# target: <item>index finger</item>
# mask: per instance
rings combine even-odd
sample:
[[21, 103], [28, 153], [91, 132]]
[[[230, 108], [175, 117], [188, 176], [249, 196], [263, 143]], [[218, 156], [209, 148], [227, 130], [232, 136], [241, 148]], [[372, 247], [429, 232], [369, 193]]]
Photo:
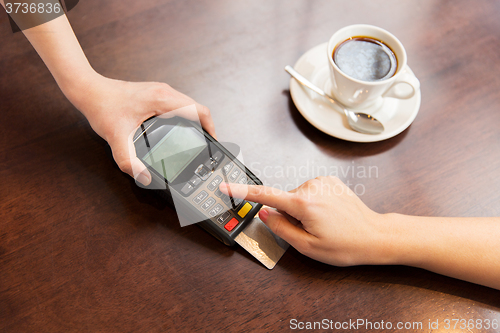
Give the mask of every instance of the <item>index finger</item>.
[[295, 215], [295, 207], [293, 203], [294, 194], [274, 188], [260, 185], [247, 185], [231, 183], [221, 183], [219, 187], [220, 191], [227, 195], [228, 195], [240, 198], [244, 198], [249, 201], [257, 202], [286, 212], [292, 215]]

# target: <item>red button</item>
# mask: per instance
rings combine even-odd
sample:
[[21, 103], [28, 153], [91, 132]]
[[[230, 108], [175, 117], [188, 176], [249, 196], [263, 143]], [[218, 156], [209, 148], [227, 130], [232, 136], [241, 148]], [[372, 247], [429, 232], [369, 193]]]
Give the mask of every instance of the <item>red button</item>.
[[226, 230], [231, 231], [237, 226], [239, 222], [236, 218], [232, 218], [224, 227]]

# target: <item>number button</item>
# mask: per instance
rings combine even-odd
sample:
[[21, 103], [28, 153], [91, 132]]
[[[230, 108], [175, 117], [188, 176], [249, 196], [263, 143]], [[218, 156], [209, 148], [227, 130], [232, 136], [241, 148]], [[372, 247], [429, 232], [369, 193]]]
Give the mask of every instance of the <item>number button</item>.
[[223, 195], [222, 198], [223, 202], [228, 206], [231, 207], [231, 200], [229, 196], [225, 195]]
[[232, 168], [234, 164], [232, 163], [234, 162], [230, 162], [226, 164], [223, 168], [223, 170], [224, 174], [228, 174], [229, 172]]
[[240, 174], [242, 172], [238, 169], [236, 169], [230, 174], [229, 178], [232, 182], [236, 181], [236, 180]]
[[203, 210], [207, 210], [208, 209], [215, 204], [216, 200], [212, 197], [210, 197], [201, 205], [203, 206], [201, 206]]
[[239, 180], [238, 183], [241, 184], [246, 185], [247, 183], [247, 178], [244, 174]]
[[211, 191], [215, 190], [220, 184], [222, 182], [222, 178], [223, 177], [217, 176], [208, 184], [207, 188]]
[[219, 204], [218, 204], [212, 208], [209, 213], [210, 216], [213, 217], [222, 212], [223, 208], [223, 206]]
[[220, 198], [221, 196], [222, 198], [223, 193], [217, 188], [216, 192], [215, 190], [215, 195]]
[[[244, 200], [245, 199], [237, 198], [232, 197], [232, 203], [231, 201], [231, 197], [228, 196], [223, 194], [222, 199], [223, 201], [228, 207], [236, 209]], [[233, 205], [234, 202], [234, 207]]]
[[200, 204], [208, 195], [209, 194], [205, 191], [202, 191], [194, 197], [193, 200], [196, 204]]

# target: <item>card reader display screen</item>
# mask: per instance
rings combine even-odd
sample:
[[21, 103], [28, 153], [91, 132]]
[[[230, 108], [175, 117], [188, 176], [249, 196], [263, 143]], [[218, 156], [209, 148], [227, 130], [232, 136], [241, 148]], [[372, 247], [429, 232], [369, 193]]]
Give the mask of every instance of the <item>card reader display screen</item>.
[[156, 170], [160, 174], [164, 176], [168, 182], [172, 182], [182, 171], [207, 145], [203, 136], [194, 128], [180, 122], [163, 137], [159, 143], [147, 154], [142, 159]]

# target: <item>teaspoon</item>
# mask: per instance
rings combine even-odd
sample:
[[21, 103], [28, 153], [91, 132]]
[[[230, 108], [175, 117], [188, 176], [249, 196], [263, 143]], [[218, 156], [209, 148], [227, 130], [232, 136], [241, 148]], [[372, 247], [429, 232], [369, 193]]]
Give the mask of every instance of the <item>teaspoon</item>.
[[300, 83], [305, 86], [312, 90], [318, 94], [326, 98], [331, 104], [336, 105], [342, 108], [347, 118], [349, 124], [352, 129], [358, 132], [366, 134], [379, 134], [384, 131], [384, 127], [381, 122], [376, 119], [370, 115], [360, 112], [356, 112], [349, 110], [343, 105], [334, 99], [312, 83], [303, 76], [296, 71], [291, 66], [287, 65], [285, 69], [290, 75]]

